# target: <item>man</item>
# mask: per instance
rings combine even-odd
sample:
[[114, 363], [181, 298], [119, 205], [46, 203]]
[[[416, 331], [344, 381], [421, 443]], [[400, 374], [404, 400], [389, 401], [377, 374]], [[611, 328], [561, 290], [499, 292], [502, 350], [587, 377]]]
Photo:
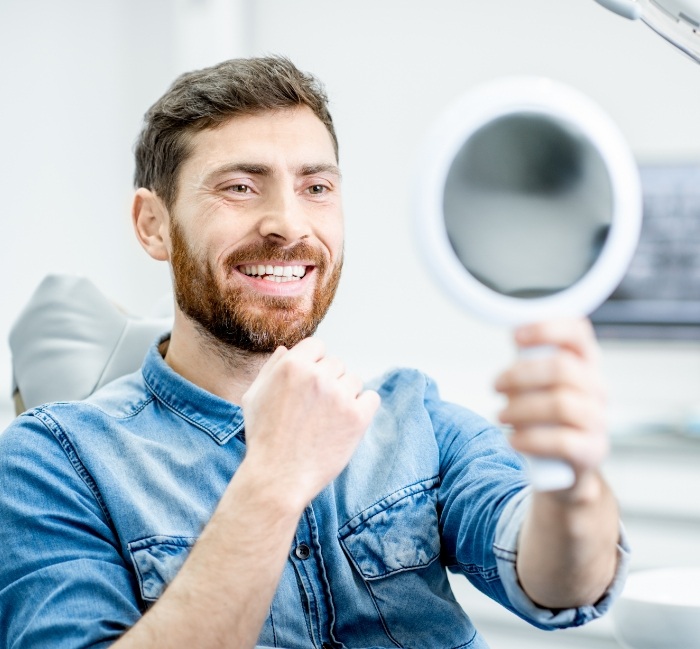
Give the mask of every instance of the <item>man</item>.
[[115, 381], [83, 402], [46, 405], [24, 414], [0, 438], [2, 494], [0, 506], [2, 645], [16, 647], [288, 647], [483, 647], [487, 646], [450, 592], [445, 568], [463, 572], [481, 590], [542, 629], [579, 625], [602, 614], [614, 596], [624, 564], [615, 501], [596, 469], [607, 451], [596, 345], [587, 322], [546, 323], [518, 331], [520, 345], [556, 344], [562, 350], [551, 359], [519, 361], [496, 382], [509, 401], [501, 419], [515, 428], [512, 444], [520, 451], [563, 458], [576, 469], [577, 483], [566, 491], [530, 494], [519, 459], [497, 429], [467, 410], [441, 401], [432, 382], [417, 371], [395, 371], [367, 387], [312, 336], [331, 303], [339, 279], [343, 252], [343, 221], [336, 138], [321, 87], [282, 57], [231, 61], [181, 77], [149, 111], [136, 150], [135, 232], [151, 257], [170, 263], [176, 302], [173, 332], [151, 348], [140, 372]]

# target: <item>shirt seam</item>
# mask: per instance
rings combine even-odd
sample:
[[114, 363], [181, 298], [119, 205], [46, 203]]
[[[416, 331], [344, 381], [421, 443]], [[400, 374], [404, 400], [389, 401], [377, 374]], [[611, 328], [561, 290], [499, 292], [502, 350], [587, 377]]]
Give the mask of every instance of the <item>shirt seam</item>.
[[81, 460], [77, 451], [59, 422], [45, 410], [43, 408], [35, 411], [34, 415], [44, 426], [52, 436], [56, 439], [77, 475], [88, 488], [98, 504], [110, 527], [114, 532], [114, 523], [94, 479]]
[[[400, 488], [383, 497], [378, 499], [355, 515], [342, 525], [338, 531], [338, 535], [339, 539], [344, 539], [355, 531], [360, 525], [381, 512], [395, 505], [405, 499], [422, 491], [427, 491], [439, 485], [440, 479], [440, 475], [438, 474], [431, 477], [420, 479], [412, 483]], [[372, 509], [383, 503], [403, 491], [407, 493], [371, 515], [367, 515]], [[353, 521], [357, 521], [357, 523], [352, 525]]]
[[226, 444], [231, 438], [236, 436], [243, 427], [243, 421], [236, 429], [232, 430], [225, 435], [220, 437], [213, 431], [188, 416], [172, 404], [159, 393], [144, 374], [143, 376], [144, 382], [151, 393], [151, 398], [158, 401], [160, 403], [174, 414], [188, 423], [211, 437], [220, 445]]
[[94, 408], [106, 416], [119, 421], [124, 421], [136, 416], [149, 406], [155, 399], [154, 395], [150, 395], [134, 410], [127, 414], [121, 416], [108, 412], [98, 404], [88, 401], [85, 402], [86, 406]]

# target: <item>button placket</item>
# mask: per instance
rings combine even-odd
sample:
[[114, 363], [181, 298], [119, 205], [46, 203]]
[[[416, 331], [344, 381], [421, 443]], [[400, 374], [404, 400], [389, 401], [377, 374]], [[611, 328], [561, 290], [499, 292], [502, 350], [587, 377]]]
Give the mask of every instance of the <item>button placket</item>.
[[328, 641], [328, 636], [333, 634], [329, 627], [330, 618], [327, 603], [324, 597], [324, 581], [321, 549], [319, 545], [318, 528], [316, 524], [313, 505], [309, 505], [300, 520], [294, 544], [291, 549], [290, 556], [297, 572], [300, 587], [303, 589], [311, 635], [315, 646], [324, 649], [333, 649], [334, 645]]
[[309, 558], [311, 551], [309, 547], [306, 543], [301, 543], [294, 548], [294, 553], [297, 558], [301, 560], [305, 560]]

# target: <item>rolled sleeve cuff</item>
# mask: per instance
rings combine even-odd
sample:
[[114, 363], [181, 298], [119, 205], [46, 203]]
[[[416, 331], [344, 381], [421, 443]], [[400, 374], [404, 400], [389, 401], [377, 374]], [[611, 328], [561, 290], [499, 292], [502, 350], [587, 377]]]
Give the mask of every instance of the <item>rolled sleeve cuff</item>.
[[618, 558], [615, 576], [605, 593], [595, 604], [566, 609], [548, 609], [540, 607], [531, 600], [521, 587], [516, 572], [517, 542], [532, 494], [531, 488], [527, 487], [511, 498], [501, 514], [496, 530], [494, 549], [500, 579], [512, 606], [518, 614], [540, 628], [553, 629], [579, 626], [604, 615], [622, 591], [629, 567], [630, 551], [625, 531], [621, 522], [617, 552]]

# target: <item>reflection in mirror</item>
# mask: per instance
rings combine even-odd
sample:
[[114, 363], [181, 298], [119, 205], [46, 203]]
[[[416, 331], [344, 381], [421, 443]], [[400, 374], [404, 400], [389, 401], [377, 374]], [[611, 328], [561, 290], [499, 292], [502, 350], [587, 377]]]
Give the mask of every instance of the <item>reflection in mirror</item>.
[[554, 294], [567, 289], [583, 277], [596, 261], [605, 242], [613, 219], [614, 207], [612, 185], [607, 165], [597, 148], [573, 124], [525, 111], [519, 111], [496, 118], [478, 129], [462, 144], [449, 169], [445, 183], [443, 205], [446, 231], [454, 251], [468, 272], [485, 285], [503, 295], [522, 298], [535, 298]]

